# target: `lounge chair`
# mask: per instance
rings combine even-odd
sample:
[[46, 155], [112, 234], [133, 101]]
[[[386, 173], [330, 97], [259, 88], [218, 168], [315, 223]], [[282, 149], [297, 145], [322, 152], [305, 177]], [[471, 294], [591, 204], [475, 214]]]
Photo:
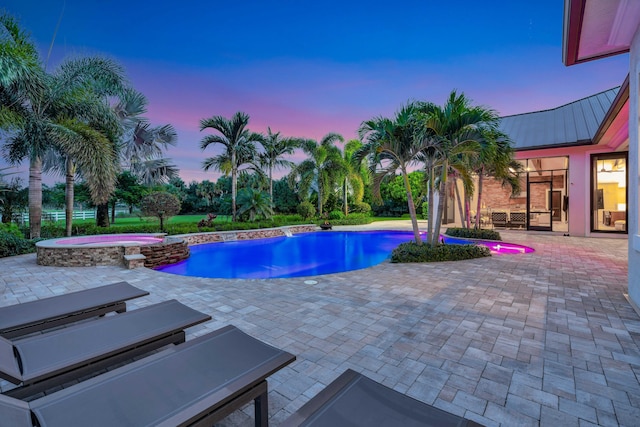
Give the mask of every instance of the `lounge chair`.
[[190, 425], [209, 426], [254, 400], [257, 426], [268, 426], [267, 377], [295, 360], [295, 356], [266, 344], [230, 325], [187, 342], [40, 398], [27, 402], [0, 395], [0, 420], [12, 420], [12, 426], [19, 427], [37, 425], [42, 427], [73, 426], [77, 425], [97, 427], [106, 426], [185, 426]]
[[170, 344], [177, 344], [185, 341], [184, 329], [211, 319], [210, 316], [190, 308], [174, 300], [119, 314], [81, 323], [46, 333], [12, 341], [0, 337], [0, 377], [15, 384], [23, 385], [5, 393], [11, 397], [25, 398], [92, 373], [98, 373], [103, 369]]
[[125, 301], [150, 294], [125, 282], [120, 282], [113, 284], [20, 304], [13, 305], [0, 308], [0, 336], [7, 338], [12, 338], [67, 324], [72, 322], [102, 315], [114, 311], [120, 313], [127, 311]]
[[333, 427], [344, 426], [397, 426], [410, 427], [414, 426], [463, 427], [482, 426], [474, 422], [424, 403], [389, 388], [372, 380], [361, 374], [349, 369], [316, 395], [283, 423], [282, 427], [305, 426], [329, 426]]

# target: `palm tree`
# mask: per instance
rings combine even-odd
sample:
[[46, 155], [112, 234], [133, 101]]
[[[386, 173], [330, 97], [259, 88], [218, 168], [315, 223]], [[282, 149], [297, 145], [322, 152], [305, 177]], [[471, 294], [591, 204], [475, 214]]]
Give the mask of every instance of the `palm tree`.
[[426, 149], [425, 140], [419, 141], [415, 137], [416, 116], [419, 112], [417, 103], [409, 103], [398, 111], [393, 119], [378, 117], [362, 123], [359, 130], [360, 138], [366, 143], [353, 155], [357, 162], [367, 156], [370, 156], [370, 167], [374, 175], [373, 182], [373, 193], [376, 198], [380, 199], [380, 184], [386, 175], [394, 175], [399, 170], [404, 182], [407, 195], [407, 201], [416, 244], [422, 244], [418, 226], [415, 206], [408, 176], [410, 166], [418, 162], [424, 149]]
[[350, 189], [355, 202], [362, 202], [364, 192], [365, 178], [368, 178], [368, 170], [363, 165], [363, 159], [358, 160], [354, 158], [354, 153], [363, 146], [362, 142], [357, 139], [352, 139], [346, 143], [343, 152], [343, 157], [345, 173], [343, 179], [343, 212], [345, 216], [349, 214], [348, 199], [348, 194]]
[[273, 133], [268, 126], [267, 134], [262, 144], [265, 151], [259, 155], [261, 165], [267, 169], [269, 184], [269, 197], [273, 206], [273, 171], [282, 168], [293, 168], [294, 162], [281, 158], [285, 155], [292, 155], [297, 147], [298, 149], [304, 140], [297, 138], [287, 138], [279, 136], [281, 132]]
[[435, 245], [439, 236], [442, 218], [447, 179], [453, 167], [466, 175], [469, 171], [464, 168], [465, 163], [464, 156], [477, 156], [480, 150], [479, 141], [486, 130], [497, 129], [499, 117], [494, 111], [483, 107], [474, 107], [470, 105], [470, 100], [463, 94], [458, 95], [454, 89], [443, 107], [431, 105], [424, 110], [423, 121], [423, 134], [428, 135], [430, 140], [434, 141], [436, 148], [433, 152], [439, 165], [440, 174], [438, 186], [439, 200], [433, 233], [428, 236], [430, 244]]
[[132, 89], [127, 89], [114, 108], [124, 129], [124, 133], [119, 142], [119, 149], [121, 166], [135, 176], [145, 185], [151, 185], [165, 183], [178, 176], [178, 170], [176, 166], [170, 163], [169, 159], [162, 157], [166, 149], [177, 144], [177, 134], [172, 125], [168, 124], [160, 126], [152, 127], [147, 118], [141, 116], [147, 112], [148, 101], [143, 94]]
[[289, 175], [289, 183], [292, 188], [299, 177], [299, 194], [307, 195], [312, 188], [316, 190], [318, 197], [317, 206], [317, 212], [321, 217], [323, 213], [323, 203], [326, 202], [330, 190], [337, 183], [339, 178], [344, 172], [344, 166], [341, 154], [339, 148], [334, 145], [338, 141], [343, 142], [344, 138], [340, 135], [336, 133], [329, 133], [318, 142], [314, 140], [308, 140], [304, 141], [301, 147], [303, 152], [310, 157], [294, 167]]
[[247, 213], [249, 221], [254, 221], [255, 219], [260, 217], [268, 219], [273, 215], [273, 211], [271, 207], [271, 199], [268, 198], [266, 192], [257, 191], [251, 188], [243, 188], [239, 193], [238, 200], [240, 207], [238, 211], [238, 215], [241, 216]]
[[237, 213], [236, 204], [238, 172], [242, 166], [248, 163], [256, 164], [257, 148], [256, 144], [261, 143], [265, 138], [258, 133], [250, 132], [248, 128], [249, 116], [242, 112], [238, 112], [230, 119], [220, 116], [214, 116], [200, 121], [200, 131], [209, 128], [219, 131], [220, 135], [208, 135], [203, 138], [200, 145], [201, 150], [205, 150], [210, 145], [220, 144], [224, 146], [224, 152], [217, 156], [205, 159], [203, 163], [203, 169], [207, 171], [212, 168], [227, 175], [231, 174], [232, 182], [232, 221], [236, 220]]
[[86, 178], [94, 203], [107, 200], [115, 185], [114, 151], [113, 146], [118, 130], [115, 118], [106, 102], [106, 97], [121, 93], [124, 79], [122, 69], [113, 61], [95, 57], [65, 61], [53, 74], [48, 74], [41, 64], [35, 48], [13, 19], [6, 14], [0, 17], [0, 67], [3, 71], [0, 80], [0, 125], [7, 133], [5, 150], [7, 159], [15, 164], [29, 157], [29, 210], [30, 232], [32, 238], [40, 237], [42, 206], [42, 159], [47, 150], [53, 147], [74, 160]]

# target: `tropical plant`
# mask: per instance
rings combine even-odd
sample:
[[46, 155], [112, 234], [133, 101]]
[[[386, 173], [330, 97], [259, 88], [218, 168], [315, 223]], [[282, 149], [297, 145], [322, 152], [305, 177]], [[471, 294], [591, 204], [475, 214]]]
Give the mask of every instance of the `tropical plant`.
[[180, 200], [173, 194], [166, 192], [153, 192], [143, 198], [140, 203], [140, 208], [144, 216], [149, 216], [158, 217], [160, 222], [160, 230], [164, 232], [164, 220], [176, 215], [180, 212]]
[[13, 18], [7, 15], [1, 15], [0, 21], [0, 127], [7, 133], [5, 150], [7, 159], [15, 164], [29, 157], [29, 206], [30, 232], [32, 239], [40, 236], [42, 210], [42, 159], [47, 150], [54, 148], [74, 162], [85, 178], [95, 202], [104, 202], [108, 199], [115, 184], [114, 152], [113, 145], [118, 130], [114, 116], [105, 100], [106, 96], [115, 95], [122, 92], [124, 79], [121, 67], [111, 60], [95, 57], [66, 60], [54, 73], [48, 74], [41, 63], [35, 47]]
[[278, 169], [287, 168], [292, 168], [295, 164], [291, 161], [283, 158], [284, 155], [292, 155], [296, 149], [302, 144], [303, 140], [298, 138], [288, 138], [279, 136], [281, 132], [273, 133], [268, 126], [267, 134], [262, 142], [264, 151], [259, 155], [259, 164], [267, 170], [269, 185], [269, 196], [273, 207], [273, 171]]
[[424, 148], [421, 143], [417, 143], [414, 137], [416, 124], [415, 117], [418, 112], [415, 103], [409, 103], [401, 108], [395, 115], [393, 119], [378, 117], [362, 123], [359, 130], [359, 135], [364, 144], [354, 155], [356, 161], [369, 156], [370, 166], [373, 176], [373, 193], [375, 198], [380, 200], [380, 184], [387, 175], [394, 175], [398, 170], [402, 177], [407, 196], [407, 202], [416, 244], [422, 244], [417, 218], [413, 194], [409, 180], [409, 167], [417, 163]]
[[356, 160], [352, 154], [362, 147], [362, 142], [356, 139], [352, 139], [346, 143], [343, 151], [344, 171], [342, 186], [343, 212], [345, 216], [349, 214], [349, 208], [348, 199], [349, 191], [352, 195], [352, 199], [354, 203], [359, 203], [363, 200], [365, 184], [369, 183], [369, 177], [368, 170], [364, 164], [364, 159]]
[[310, 191], [314, 189], [317, 194], [317, 211], [320, 216], [323, 212], [323, 203], [327, 200], [329, 193], [338, 182], [340, 177], [344, 175], [345, 168], [340, 149], [334, 145], [338, 141], [343, 142], [344, 138], [340, 135], [336, 133], [329, 133], [318, 142], [314, 140], [306, 140], [302, 143], [301, 147], [304, 153], [309, 157], [294, 167], [289, 175], [289, 182], [292, 189], [298, 183], [298, 193], [303, 197], [308, 197]]
[[256, 191], [250, 188], [242, 188], [238, 195], [238, 201], [239, 207], [238, 212], [238, 216], [242, 218], [246, 216], [251, 223], [257, 219], [270, 219], [273, 215], [273, 210], [271, 206], [271, 200], [269, 196], [266, 192]]
[[238, 171], [244, 165], [256, 166], [257, 144], [262, 142], [265, 138], [260, 134], [248, 130], [249, 116], [242, 112], [238, 112], [230, 119], [220, 116], [214, 116], [200, 121], [200, 131], [210, 128], [217, 131], [220, 135], [208, 135], [203, 138], [200, 145], [201, 150], [205, 150], [210, 145], [222, 144], [225, 152], [217, 156], [208, 158], [203, 162], [203, 170], [213, 169], [221, 172], [226, 175], [231, 175], [232, 181], [231, 195], [232, 199], [232, 220], [235, 221], [237, 216], [237, 208], [236, 204]]

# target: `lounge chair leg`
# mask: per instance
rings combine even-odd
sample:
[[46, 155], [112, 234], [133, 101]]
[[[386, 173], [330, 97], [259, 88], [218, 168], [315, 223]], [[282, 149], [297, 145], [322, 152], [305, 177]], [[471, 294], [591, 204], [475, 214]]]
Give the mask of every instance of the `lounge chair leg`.
[[255, 427], [268, 427], [268, 388], [265, 380], [264, 383], [264, 392], [254, 399], [255, 421]]

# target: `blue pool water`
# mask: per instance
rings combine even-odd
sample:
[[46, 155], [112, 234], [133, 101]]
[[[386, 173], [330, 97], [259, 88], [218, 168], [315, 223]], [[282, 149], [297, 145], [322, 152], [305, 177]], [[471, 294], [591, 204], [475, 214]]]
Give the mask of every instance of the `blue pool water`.
[[[366, 268], [383, 262], [399, 244], [413, 239], [413, 232], [387, 231], [337, 232], [304, 233], [286, 237], [203, 244], [191, 246], [191, 256], [186, 260], [178, 263], [157, 268], [158, 271], [179, 275], [214, 278], [231, 278], [254, 279], [279, 278], [321, 275]], [[479, 242], [491, 248], [492, 253], [517, 253], [532, 252], [532, 249], [502, 242], [488, 242]], [[465, 240], [443, 236], [445, 243], [456, 244], [471, 243]]]

